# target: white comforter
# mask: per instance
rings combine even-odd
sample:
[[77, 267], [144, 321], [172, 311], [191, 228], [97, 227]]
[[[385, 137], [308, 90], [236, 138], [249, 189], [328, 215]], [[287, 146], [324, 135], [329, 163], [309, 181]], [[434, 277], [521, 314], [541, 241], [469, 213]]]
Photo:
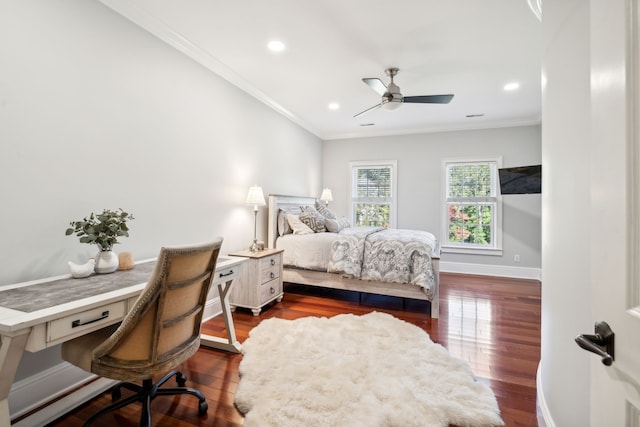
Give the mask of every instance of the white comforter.
[[284, 249], [283, 260], [283, 265], [313, 270], [326, 271], [330, 260], [331, 252], [331, 244], [336, 239], [337, 233], [316, 233], [304, 235], [299, 235], [287, 234], [278, 238], [276, 242], [276, 248], [280, 249]]

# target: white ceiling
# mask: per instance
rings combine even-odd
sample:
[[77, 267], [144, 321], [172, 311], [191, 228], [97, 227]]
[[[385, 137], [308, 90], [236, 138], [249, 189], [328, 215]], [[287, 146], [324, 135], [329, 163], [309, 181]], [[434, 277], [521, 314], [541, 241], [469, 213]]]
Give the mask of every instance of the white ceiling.
[[[508, 126], [540, 123], [540, 90], [541, 24], [531, 11], [526, 0], [314, 0], [100, 0], [105, 4], [325, 140], [341, 138]], [[387, 83], [385, 68], [393, 66], [400, 69], [395, 81], [405, 96], [455, 93], [451, 104], [405, 104], [395, 111], [376, 110], [354, 119], [356, 114], [380, 102], [380, 96], [360, 80], [364, 77], [377, 77]], [[265, 46], [274, 38], [287, 45], [283, 52], [273, 53]], [[519, 90], [508, 92], [502, 88], [509, 82], [520, 82]], [[337, 111], [327, 109], [330, 102], [340, 103]], [[474, 114], [485, 116], [472, 118], [465, 117]]]

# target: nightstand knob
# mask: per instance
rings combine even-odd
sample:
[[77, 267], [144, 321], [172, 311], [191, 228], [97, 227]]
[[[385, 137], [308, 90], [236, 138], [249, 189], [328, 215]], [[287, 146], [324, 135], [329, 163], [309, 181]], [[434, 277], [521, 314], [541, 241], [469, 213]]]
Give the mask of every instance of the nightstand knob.
[[275, 293], [275, 290], [272, 286], [270, 289], [270, 293], [273, 294]]
[[273, 259], [270, 260], [272, 266], [276, 265], [275, 264], [275, 260]]
[[270, 276], [271, 279], [275, 278], [275, 275], [273, 271], [272, 273], [271, 271]]

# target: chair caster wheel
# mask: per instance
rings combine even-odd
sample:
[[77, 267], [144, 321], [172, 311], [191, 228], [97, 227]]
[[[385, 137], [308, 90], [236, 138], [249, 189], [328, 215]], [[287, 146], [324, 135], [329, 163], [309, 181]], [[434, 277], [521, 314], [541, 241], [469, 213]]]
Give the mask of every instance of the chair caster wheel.
[[178, 373], [176, 376], [176, 382], [179, 387], [185, 387], [187, 379], [182, 373]]
[[205, 401], [201, 401], [203, 402], [199, 402], [198, 408], [198, 412], [199, 416], [202, 416], [206, 414], [208, 409], [208, 403]]

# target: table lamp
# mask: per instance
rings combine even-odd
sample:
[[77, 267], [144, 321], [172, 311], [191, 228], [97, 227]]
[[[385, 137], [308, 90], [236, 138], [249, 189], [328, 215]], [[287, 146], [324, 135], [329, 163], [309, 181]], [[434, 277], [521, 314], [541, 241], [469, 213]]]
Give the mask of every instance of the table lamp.
[[331, 190], [328, 188], [324, 188], [321, 195], [320, 200], [325, 202], [325, 203], [328, 207], [329, 202], [332, 201], [333, 201], [332, 194]]
[[254, 206], [254, 239], [252, 244], [249, 249], [252, 252], [258, 251], [257, 238], [257, 220], [258, 206], [262, 206], [266, 205], [266, 204], [262, 189], [260, 186], [255, 185], [250, 187], [247, 196], [246, 200], [246, 204]]

